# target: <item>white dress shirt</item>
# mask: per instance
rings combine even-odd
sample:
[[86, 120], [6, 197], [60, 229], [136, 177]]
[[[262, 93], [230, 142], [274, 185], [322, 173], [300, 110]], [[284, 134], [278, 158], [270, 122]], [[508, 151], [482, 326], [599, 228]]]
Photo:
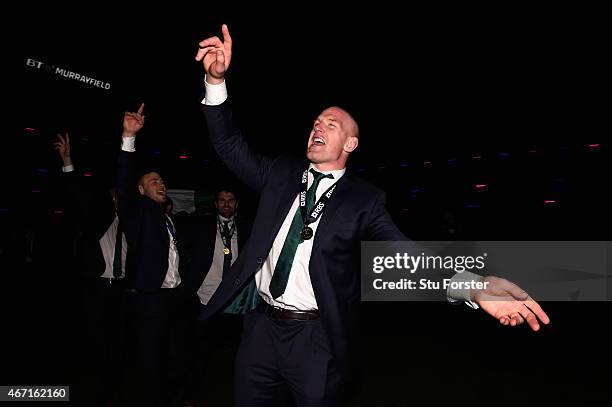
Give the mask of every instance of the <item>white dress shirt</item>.
[[[200, 302], [204, 305], [206, 305], [222, 281], [224, 260], [225, 255], [223, 251], [225, 246], [217, 223], [216, 232], [216, 236], [212, 261], [211, 266], [203, 282], [197, 292]], [[231, 254], [232, 252], [231, 265], [235, 262], [238, 256], [238, 230], [236, 227], [231, 239]], [[218, 218], [221, 222], [229, 220], [228, 226], [231, 231], [234, 223], [234, 217], [228, 218], [218, 215]]]
[[[114, 278], [113, 269], [115, 252], [117, 231], [119, 222], [119, 219], [116, 215], [113, 221], [103, 236], [100, 238], [99, 243], [102, 250], [105, 263], [105, 270], [101, 277], [108, 278]], [[122, 233], [121, 258], [121, 274], [119, 278], [125, 278], [125, 265], [127, 250], [127, 243], [125, 238], [125, 234]]]
[[[319, 216], [315, 222], [309, 225], [313, 232], [313, 237], [300, 243], [297, 248], [293, 261], [286, 288], [283, 294], [275, 300], [269, 292], [269, 286], [277, 263], [292, 222], [299, 207], [299, 194], [297, 194], [287, 215], [261, 268], [255, 275], [255, 279], [259, 293], [269, 304], [279, 307], [300, 310], [314, 310], [318, 308], [309, 273], [309, 262], [320, 219], [325, 216], [325, 211]], [[344, 175], [345, 169], [333, 171], [319, 171], [313, 163], [309, 166], [322, 173], [333, 175], [333, 179], [323, 178], [320, 182], [315, 193], [315, 203], [324, 192]], [[308, 189], [312, 184], [315, 176], [309, 171], [308, 176]], [[297, 179], [296, 183], [301, 180]]]

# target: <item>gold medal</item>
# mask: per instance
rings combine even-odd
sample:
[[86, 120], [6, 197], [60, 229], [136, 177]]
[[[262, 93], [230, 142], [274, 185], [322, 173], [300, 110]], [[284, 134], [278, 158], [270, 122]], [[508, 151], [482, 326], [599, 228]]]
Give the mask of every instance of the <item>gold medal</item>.
[[223, 249], [224, 254], [227, 255], [230, 253], [230, 249], [226, 247]]
[[308, 226], [304, 226], [300, 234], [302, 238], [302, 239], [307, 240], [311, 239], [313, 236], [313, 230]]

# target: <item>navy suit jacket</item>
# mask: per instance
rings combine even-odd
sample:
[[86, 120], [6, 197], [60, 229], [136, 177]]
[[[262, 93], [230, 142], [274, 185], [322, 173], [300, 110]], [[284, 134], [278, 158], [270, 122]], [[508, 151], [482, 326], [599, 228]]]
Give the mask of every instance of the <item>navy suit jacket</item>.
[[105, 262], [99, 241], [112, 223], [115, 217], [115, 211], [109, 191], [105, 190], [99, 186], [94, 186], [75, 171], [63, 173], [62, 177], [68, 193], [76, 209], [79, 226], [78, 253], [78, 263], [83, 277], [90, 278], [100, 277], [105, 272]]
[[126, 269], [127, 287], [146, 292], [158, 292], [161, 288], [168, 269], [169, 246], [170, 242], [166, 222], [166, 218], [161, 205], [149, 198], [139, 194], [137, 187], [138, 176], [136, 158], [136, 153], [132, 152], [120, 151], [118, 159], [118, 180], [117, 184], [119, 197], [118, 212], [128, 245], [128, 249], [126, 261]]
[[[375, 186], [347, 172], [340, 180], [320, 221], [314, 240], [309, 266], [309, 271], [324, 330], [329, 340], [339, 368], [344, 372], [348, 371], [351, 340], [359, 335], [355, 331], [360, 298], [360, 244], [361, 240], [401, 241], [408, 240], [393, 223], [385, 207], [385, 194]], [[261, 266], [268, 255], [274, 240], [292, 204], [299, 192], [301, 175], [308, 165], [307, 161], [284, 155], [272, 159], [251, 150], [233, 123], [229, 101], [217, 106], [202, 106], [212, 144], [223, 161], [244, 182], [261, 195], [249, 242], [210, 301], [200, 318], [205, 318], [222, 309]]]

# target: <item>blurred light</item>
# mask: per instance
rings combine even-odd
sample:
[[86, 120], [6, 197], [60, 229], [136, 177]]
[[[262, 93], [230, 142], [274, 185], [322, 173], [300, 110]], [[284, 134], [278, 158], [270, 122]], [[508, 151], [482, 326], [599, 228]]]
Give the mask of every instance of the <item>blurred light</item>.
[[54, 214], [62, 214], [65, 212], [61, 209], [56, 209], [58, 210], [54, 210]]
[[398, 165], [403, 168], [409, 167], [409, 163], [405, 162], [402, 162]]
[[432, 162], [430, 161], [424, 161], [423, 164], [424, 167], [427, 168], [431, 168], [432, 166]]
[[509, 157], [510, 155], [510, 153], [506, 152], [500, 152], [499, 154], [498, 152], [498, 157], [504, 159]]
[[92, 177], [93, 175], [93, 173], [89, 172], [84, 172], [83, 175], [85, 177]]
[[160, 155], [161, 153], [161, 151], [157, 150], [153, 151], [153, 154], [156, 155]]
[[600, 148], [600, 144], [598, 143], [594, 144], [588, 144], [587, 147], [590, 147], [588, 148], [593, 149]]
[[9, 209], [7, 208], [0, 208], [0, 213], [8, 213], [9, 211]]
[[482, 190], [486, 188], [487, 188], [487, 184], [475, 184], [474, 187], [476, 189]]
[[186, 159], [189, 157], [185, 155], [179, 155], [178, 158], [181, 159]]
[[533, 154], [537, 152], [538, 151], [534, 149], [530, 149], [529, 151], [528, 149], [528, 153], [529, 153]]
[[457, 159], [455, 158], [450, 158], [452, 159], [448, 159], [447, 162], [450, 165], [455, 165], [457, 163]]
[[544, 200], [544, 204], [548, 204], [547, 205], [558, 203], [558, 201], [556, 200]]
[[26, 127], [24, 130], [28, 132], [34, 132], [35, 130], [35, 129], [30, 127]]
[[205, 159], [204, 159], [199, 162], [203, 165], [207, 165], [209, 164], [209, 160]]
[[37, 173], [46, 174], [48, 173], [48, 169], [44, 168], [37, 168], [36, 171]]
[[379, 166], [378, 169], [384, 169], [387, 167], [383, 166]]
[[481, 159], [482, 157], [482, 155], [478, 154], [474, 154], [473, 156], [472, 154], [472, 159]]
[[422, 188], [420, 187], [414, 187], [410, 189], [410, 192], [413, 193], [417, 193], [422, 191]]
[[32, 189], [31, 192], [34, 193], [39, 193], [42, 191], [38, 189]]

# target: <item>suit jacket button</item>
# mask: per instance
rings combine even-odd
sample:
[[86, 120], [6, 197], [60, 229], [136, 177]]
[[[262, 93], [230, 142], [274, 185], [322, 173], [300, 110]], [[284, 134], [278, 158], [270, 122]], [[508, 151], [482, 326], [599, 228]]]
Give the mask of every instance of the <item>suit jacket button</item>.
[[234, 282], [234, 286], [240, 286], [241, 282], [241, 280], [239, 279], [235, 279]]
[[261, 257], [257, 257], [257, 264], [262, 264], [263, 262], [263, 258]]

